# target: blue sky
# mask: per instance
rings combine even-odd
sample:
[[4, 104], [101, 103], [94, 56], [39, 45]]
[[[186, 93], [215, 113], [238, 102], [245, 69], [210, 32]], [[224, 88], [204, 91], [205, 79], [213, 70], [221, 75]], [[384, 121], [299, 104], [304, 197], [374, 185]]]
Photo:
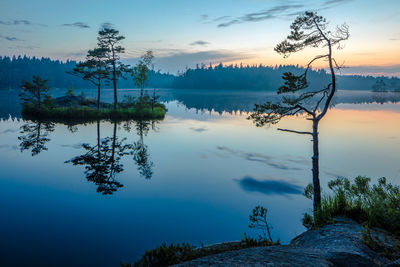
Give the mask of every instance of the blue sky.
[[344, 70], [348, 73], [400, 75], [400, 0], [373, 1], [369, 0], [307, 0], [303, 1], [253, 0], [206, 0], [200, 1], [190, 0], [149, 0], [145, 1], [123, 0], [88, 0], [84, 1], [68, 0], [0, 0], [0, 55], [18, 55], [43, 56], [60, 59], [82, 59], [88, 49], [95, 47], [98, 28], [103, 23], [112, 23], [126, 38], [123, 43], [126, 48], [125, 60], [132, 63], [145, 51], [150, 49], [154, 51], [156, 56], [156, 67], [165, 71], [175, 72], [193, 66], [197, 63], [238, 63], [275, 65], [276, 64], [303, 64], [319, 51], [310, 49], [285, 59], [273, 51], [273, 47], [289, 34], [289, 25], [298, 13], [307, 10], [316, 10], [330, 21], [332, 26], [345, 22], [349, 25], [351, 36], [343, 50], [337, 51], [336, 56], [338, 60], [353, 68]]

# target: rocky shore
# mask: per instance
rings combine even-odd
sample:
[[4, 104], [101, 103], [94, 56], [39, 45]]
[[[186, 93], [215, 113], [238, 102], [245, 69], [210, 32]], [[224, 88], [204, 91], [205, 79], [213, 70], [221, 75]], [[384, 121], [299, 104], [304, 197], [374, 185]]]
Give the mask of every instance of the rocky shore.
[[226, 252], [205, 257], [182, 263], [174, 266], [180, 267], [195, 266], [288, 266], [396, 266], [400, 266], [400, 238], [380, 229], [371, 229], [368, 235], [370, 239], [366, 241], [366, 232], [361, 225], [352, 220], [345, 218], [336, 218], [334, 224], [327, 225], [317, 230], [311, 230], [307, 231], [293, 239], [288, 245], [279, 245], [275, 246], [250, 248]]

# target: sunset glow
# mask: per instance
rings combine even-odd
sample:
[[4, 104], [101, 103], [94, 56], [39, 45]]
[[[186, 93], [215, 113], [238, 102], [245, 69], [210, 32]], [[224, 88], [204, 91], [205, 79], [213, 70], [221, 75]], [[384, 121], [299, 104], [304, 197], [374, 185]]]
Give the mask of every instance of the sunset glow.
[[[55, 59], [83, 59], [86, 50], [95, 45], [97, 31], [102, 23], [111, 23], [127, 38], [124, 42], [126, 49], [124, 57], [127, 62], [135, 62], [139, 55], [150, 48], [156, 54], [156, 68], [175, 73], [185, 67], [193, 67], [197, 64], [215, 64], [221, 62], [228, 64], [261, 64], [268, 65], [305, 64], [316, 53], [311, 49], [284, 59], [273, 51], [274, 46], [285, 38], [292, 20], [297, 14], [306, 10], [316, 10], [330, 21], [332, 26], [344, 23], [349, 25], [351, 36], [344, 49], [335, 52], [337, 60], [350, 68], [343, 70], [343, 74], [400, 75], [400, 33], [398, 29], [400, 22], [400, 2], [395, 0], [374, 1], [370, 0], [324, 1], [293, 1], [282, 3], [282, 1], [237, 0], [205, 1], [164, 1], [160, 0], [148, 1], [119, 1], [119, 6], [110, 6], [108, 1], [69, 1], [65, 2], [45, 0], [36, 1], [6, 0], [0, 3], [0, 55], [18, 55], [43, 56]], [[318, 68], [325, 67], [324, 61], [314, 65]]]

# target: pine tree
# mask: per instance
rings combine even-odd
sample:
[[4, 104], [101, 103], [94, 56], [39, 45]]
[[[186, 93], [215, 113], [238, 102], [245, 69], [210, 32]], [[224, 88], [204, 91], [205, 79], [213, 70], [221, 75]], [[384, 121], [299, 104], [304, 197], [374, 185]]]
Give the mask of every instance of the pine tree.
[[[284, 41], [280, 43], [275, 47], [275, 51], [287, 58], [292, 53], [298, 52], [308, 47], [320, 47], [327, 48], [327, 53], [314, 57], [306, 66], [303, 73], [299, 75], [287, 71], [283, 75], [284, 85], [279, 88], [277, 93], [283, 95], [281, 103], [276, 103], [268, 102], [262, 105], [255, 105], [254, 113], [248, 117], [254, 121], [256, 126], [260, 126], [277, 123], [284, 117], [289, 116], [293, 116], [299, 113], [304, 113], [313, 124], [312, 132], [304, 132], [285, 129], [278, 129], [278, 130], [300, 134], [312, 135], [313, 145], [312, 167], [313, 185], [313, 201], [314, 213], [321, 209], [321, 195], [319, 173], [319, 163], [318, 126], [320, 121], [326, 114], [337, 89], [335, 70], [340, 68], [333, 56], [333, 48], [336, 47], [340, 48], [341, 42], [349, 38], [348, 26], [345, 24], [338, 26], [334, 32], [327, 30], [328, 25], [325, 18], [319, 16], [314, 12], [307, 12], [297, 17], [291, 25], [291, 32]], [[325, 87], [318, 90], [310, 90], [308, 87], [308, 73], [313, 63], [318, 60], [327, 60], [330, 72], [330, 81]], [[306, 106], [314, 100], [311, 107]]]
[[117, 82], [119, 77], [123, 77], [124, 72], [129, 72], [128, 66], [123, 64], [120, 60], [120, 54], [124, 53], [125, 49], [119, 43], [126, 38], [118, 33], [120, 32], [109, 27], [105, 27], [99, 31], [98, 42], [98, 46], [106, 51], [105, 56], [107, 59], [107, 63], [110, 67], [111, 74], [109, 78], [112, 82], [114, 91], [114, 109], [116, 109], [118, 104], [117, 91]]
[[94, 48], [96, 49], [89, 50], [85, 61], [78, 63], [71, 73], [72, 74], [83, 77], [81, 79], [87, 80], [94, 84], [97, 88], [97, 107], [99, 110], [101, 101], [100, 102], [101, 93], [100, 95], [102, 81], [108, 78], [110, 74], [110, 69], [106, 61], [106, 56], [107, 48]]

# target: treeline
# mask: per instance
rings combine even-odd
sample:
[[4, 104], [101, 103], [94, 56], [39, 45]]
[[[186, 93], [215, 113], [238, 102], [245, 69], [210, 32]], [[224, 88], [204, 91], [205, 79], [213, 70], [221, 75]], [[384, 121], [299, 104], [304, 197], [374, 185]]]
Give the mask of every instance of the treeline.
[[[173, 88], [208, 89], [236, 89], [259, 90], [274, 91], [283, 84], [282, 77], [283, 73], [287, 72], [291, 72], [297, 75], [304, 73], [304, 68], [299, 66], [287, 65], [268, 66], [258, 65], [251, 66], [235, 65], [226, 65], [220, 64], [213, 67], [198, 66], [194, 69], [189, 69], [179, 75], [174, 79]], [[371, 90], [378, 79], [384, 81], [388, 84], [395, 84], [400, 87], [400, 79], [396, 78], [349, 75], [337, 77], [338, 88], [346, 90]], [[330, 74], [323, 69], [310, 70], [308, 74], [309, 87], [312, 89], [324, 88], [330, 82]]]
[[[215, 66], [198, 66], [193, 69], [188, 69], [176, 76], [158, 71], [150, 70], [148, 80], [147, 87], [164, 88], [195, 89], [230, 89], [274, 91], [282, 85], [282, 76], [284, 72], [302, 73], [305, 70], [299, 66], [287, 66], [283, 65], [271, 66], [267, 66], [259, 65], [255, 66], [233, 65], [224, 65], [220, 64]], [[23, 56], [3, 57], [0, 56], [0, 88], [19, 88], [23, 81], [32, 79], [32, 76], [35, 75], [48, 78], [48, 85], [53, 88], [67, 88], [73, 86], [76, 88], [96, 88], [91, 83], [73, 75], [66, 73], [72, 71], [78, 62], [69, 60], [65, 61]], [[374, 84], [379, 80], [383, 80], [386, 84], [400, 86], [400, 79], [396, 78], [349, 75], [343, 75], [338, 77], [338, 88], [348, 90], [372, 90]], [[315, 89], [324, 86], [328, 83], [330, 74], [323, 70], [312, 70], [309, 74], [310, 88]], [[127, 79], [119, 78], [118, 83], [118, 88], [131, 88], [136, 87], [128, 75]], [[112, 88], [109, 84], [105, 88]]]
[[[67, 61], [53, 60], [49, 58], [42, 58], [22, 56], [4, 57], [0, 56], [0, 89], [9, 88], [20, 88], [23, 81], [31, 80], [33, 76], [45, 77], [48, 81], [47, 86], [54, 88], [68, 88], [72, 86], [79, 89], [90, 88], [96, 88], [93, 84], [79, 77], [66, 73], [72, 71], [79, 62], [68, 60]], [[157, 72], [153, 70], [149, 70], [149, 76], [148, 87], [171, 87], [174, 77], [173, 75]], [[135, 87], [131, 77], [127, 75], [127, 79], [120, 78], [118, 82], [119, 88], [131, 88]], [[111, 88], [111, 85], [105, 85], [104, 88]]]

